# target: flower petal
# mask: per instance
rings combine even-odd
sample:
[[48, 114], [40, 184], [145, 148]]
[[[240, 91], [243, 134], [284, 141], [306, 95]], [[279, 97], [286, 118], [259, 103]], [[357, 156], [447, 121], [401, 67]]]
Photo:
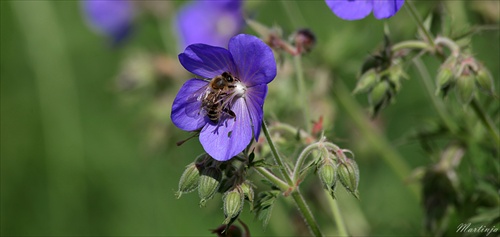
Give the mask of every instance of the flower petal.
[[198, 79], [191, 79], [184, 83], [173, 102], [171, 115], [171, 119], [174, 124], [175, 125], [182, 130], [191, 131], [197, 130], [203, 127], [206, 123], [205, 118], [205, 114], [201, 113], [201, 102], [192, 98], [197, 98], [197, 96], [209, 82]]
[[233, 57], [235, 63], [238, 69], [237, 76], [248, 88], [254, 85], [267, 84], [275, 78], [277, 72], [275, 59], [272, 50], [262, 41], [258, 38], [251, 35], [241, 34], [234, 37], [230, 40], [228, 48]]
[[336, 15], [340, 18], [346, 20], [357, 20], [362, 19], [369, 15], [373, 8], [372, 0], [325, 0], [326, 3], [334, 13]]
[[236, 118], [229, 118], [221, 122], [217, 125], [211, 123], [207, 123], [202, 130], [199, 137], [201, 143], [205, 151], [216, 160], [225, 161], [230, 159], [244, 150], [250, 142], [252, 137], [252, 130], [250, 117], [244, 100], [240, 98], [235, 101], [232, 107], [232, 111], [236, 114]]
[[176, 17], [176, 26], [180, 40], [179, 41], [183, 49], [192, 44], [201, 43], [221, 47], [227, 47], [230, 38], [238, 33], [243, 26], [244, 21], [241, 9], [241, 1], [230, 1], [217, 2], [211, 1], [199, 1], [188, 4], [180, 10]]
[[212, 78], [225, 72], [230, 72], [234, 73], [236, 70], [236, 68], [232, 57], [228, 50], [220, 47], [216, 47], [204, 44], [194, 44], [187, 47], [184, 53], [179, 54], [179, 60], [182, 65], [189, 71], [194, 74], [201, 76], [205, 78]]
[[215, 1], [211, 0], [202, 0], [202, 2], [208, 3], [207, 5], [209, 4], [215, 6], [219, 8], [222, 8], [230, 10], [236, 10], [241, 9], [241, 8], [243, 4], [242, 0], [219, 0]]
[[389, 18], [398, 12], [404, 3], [404, 0], [389, 0], [383, 1], [375, 0], [373, 3], [373, 13], [376, 18], [379, 19]]
[[247, 92], [245, 100], [246, 100], [246, 103], [252, 123], [253, 130], [253, 134], [256, 141], [257, 141], [260, 134], [261, 125], [263, 117], [263, 106], [265, 98], [267, 94], [267, 84], [259, 85], [253, 87], [247, 88]]
[[89, 24], [97, 31], [110, 37], [117, 43], [126, 37], [130, 33], [133, 16], [133, 5], [131, 1], [125, 0], [109, 0], [105, 1], [85, 0], [83, 3], [83, 8]]

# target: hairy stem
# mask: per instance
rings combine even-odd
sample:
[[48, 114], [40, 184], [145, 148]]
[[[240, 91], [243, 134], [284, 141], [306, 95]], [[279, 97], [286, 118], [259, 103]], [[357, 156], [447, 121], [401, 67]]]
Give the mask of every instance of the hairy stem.
[[404, 49], [417, 49], [428, 50], [432, 50], [428, 43], [418, 40], [409, 40], [407, 41], [400, 42], [398, 43], [393, 45], [392, 47], [392, 51], [395, 52]]
[[443, 45], [449, 48], [451, 51], [452, 56], [457, 57], [460, 55], [460, 47], [452, 40], [446, 37], [437, 37], [435, 40], [436, 45]]
[[275, 185], [283, 192], [285, 192], [291, 188], [290, 186], [265, 168], [263, 167], [254, 167], [255, 170], [264, 177]]
[[293, 192], [292, 191], [291, 195], [296, 204], [299, 209], [299, 210], [306, 222], [310, 229], [310, 230], [314, 236], [323, 236], [316, 221], [304, 199], [300, 192], [298, 188]]
[[[314, 218], [302, 195], [300, 193], [298, 187], [297, 187], [292, 190], [291, 195], [297, 206], [306, 223], [309, 227], [311, 232], [314, 236], [322, 236], [322, 234], [317, 223]], [[277, 165], [280, 167], [280, 171], [290, 187], [295, 187], [295, 186], [281, 157], [279, 154], [275, 145], [271, 138], [268, 128], [264, 120], [263, 119], [262, 125], [262, 129], [269, 145], [273, 156]]]
[[288, 172], [287, 173], [288, 169], [285, 166], [283, 160], [278, 152], [269, 132], [267, 125], [263, 119], [262, 124], [262, 129], [269, 145], [273, 156], [275, 161], [279, 168], [280, 172], [288, 184], [290, 186], [294, 186], [294, 184]]
[[492, 120], [484, 110], [481, 106], [476, 98], [473, 98], [471, 102], [471, 106], [476, 114], [479, 118], [480, 120], [490, 133], [494, 140], [495, 140], [496, 144], [500, 144], [500, 136], [498, 132], [498, 128], [497, 128]]
[[321, 141], [308, 145], [300, 154], [297, 160], [294, 168], [292, 180], [297, 184], [300, 180], [299, 173], [300, 175], [300, 170], [304, 163], [306, 159], [314, 150], [318, 150], [324, 147], [323, 142], [323, 138]]

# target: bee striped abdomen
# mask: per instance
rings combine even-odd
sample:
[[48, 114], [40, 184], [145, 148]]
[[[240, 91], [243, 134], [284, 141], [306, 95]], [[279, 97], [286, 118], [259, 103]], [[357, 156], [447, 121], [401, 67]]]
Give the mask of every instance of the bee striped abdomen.
[[220, 75], [212, 78], [206, 88], [206, 90], [201, 98], [201, 106], [209, 120], [214, 123], [218, 123], [222, 116], [228, 116], [232, 118], [236, 117], [235, 113], [230, 109], [231, 105], [231, 101], [234, 97], [232, 95], [236, 87], [236, 83], [240, 81], [236, 79], [228, 72], [225, 72]]
[[207, 107], [207, 115], [209, 119], [213, 122], [217, 123], [219, 119], [221, 114], [220, 115], [219, 107], [221, 107], [217, 104], [215, 103]]

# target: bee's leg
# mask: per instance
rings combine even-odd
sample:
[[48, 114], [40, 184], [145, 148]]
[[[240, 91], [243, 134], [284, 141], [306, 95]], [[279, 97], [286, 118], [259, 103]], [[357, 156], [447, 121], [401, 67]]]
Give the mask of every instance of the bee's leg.
[[236, 114], [231, 110], [227, 108], [225, 108], [222, 110], [232, 118], [234, 118], [235, 121], [236, 119]]

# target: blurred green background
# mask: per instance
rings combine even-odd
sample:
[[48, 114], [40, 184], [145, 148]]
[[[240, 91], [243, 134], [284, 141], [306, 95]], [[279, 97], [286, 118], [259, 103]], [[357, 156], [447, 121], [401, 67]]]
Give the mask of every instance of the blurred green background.
[[[179, 178], [187, 164], [204, 150], [195, 139], [177, 148], [175, 142], [187, 138], [189, 134], [174, 127], [169, 118], [171, 103], [182, 82], [190, 77], [175, 60], [179, 52], [171, 21], [177, 9], [186, 2], [168, 1], [165, 9], [157, 8], [154, 14], [145, 8], [137, 13], [133, 35], [121, 45], [112, 48], [105, 39], [91, 30], [86, 24], [79, 1], [2, 1], [0, 5], [1, 149], [1, 171], [0, 234], [6, 236], [81, 236], [86, 235], [115, 236], [205, 236], [224, 221], [219, 194], [204, 208], [200, 210], [197, 193], [187, 194], [177, 201], [174, 195]], [[373, 150], [370, 143], [360, 135], [352, 121], [329, 95], [335, 83], [328, 82], [329, 91], [324, 99], [329, 104], [326, 120], [327, 136], [342, 147], [353, 150], [361, 170], [360, 192], [361, 200], [355, 200], [340, 191], [338, 202], [350, 232], [359, 235], [414, 235], [422, 232], [423, 216], [419, 200]], [[285, 33], [291, 33], [298, 27], [310, 27], [318, 39], [316, 48], [303, 59], [308, 83], [314, 85], [316, 66], [329, 73], [328, 80], [342, 80], [351, 91], [354, 87], [355, 79], [364, 59], [382, 43], [383, 23], [370, 16], [363, 20], [352, 22], [339, 20], [327, 7], [324, 1], [247, 1], [245, 11], [263, 24], [281, 26]], [[417, 74], [409, 68], [410, 80], [406, 81], [396, 103], [388, 107], [374, 123], [411, 167], [426, 165], [431, 161], [416, 143], [398, 143], [401, 137], [420, 126], [425, 118], [435, 116]], [[265, 231], [245, 207], [242, 217], [250, 227], [253, 236], [291, 236], [297, 233], [292, 226], [301, 221], [292, 218], [295, 209], [281, 198]], [[493, 72], [498, 89], [500, 40], [498, 31], [484, 31], [471, 40], [474, 55]], [[455, 22], [483, 23], [488, 17], [486, 10], [470, 6], [481, 1], [453, 1], [447, 4], [452, 8]], [[392, 40], [397, 41], [414, 38], [416, 26], [407, 12], [403, 9], [388, 21]], [[282, 108], [296, 101], [275, 100], [265, 105], [266, 118], [278, 118], [291, 123], [296, 115]], [[325, 209], [313, 203], [324, 194], [319, 190], [308, 197], [325, 234], [334, 233], [335, 225], [329, 214], [320, 212]], [[435, 3], [431, 1], [415, 1], [420, 13], [427, 13]], [[440, 62], [429, 58], [428, 64], [431, 74], [435, 74]], [[121, 88], [130, 80], [139, 80], [137, 88], [130, 90]], [[354, 98], [363, 107], [367, 107], [365, 94]], [[270, 94], [280, 90], [272, 82]], [[310, 178], [309, 183], [319, 182], [316, 178]]]

